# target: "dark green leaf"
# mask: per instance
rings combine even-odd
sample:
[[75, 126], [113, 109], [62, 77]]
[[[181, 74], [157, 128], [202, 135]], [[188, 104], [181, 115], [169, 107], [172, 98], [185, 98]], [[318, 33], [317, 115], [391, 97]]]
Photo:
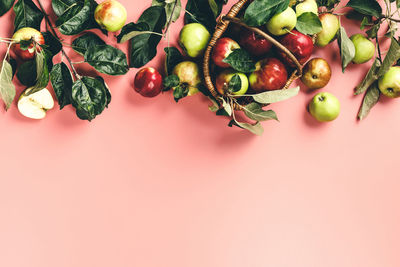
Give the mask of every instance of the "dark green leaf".
[[61, 43], [52, 33], [48, 32], [44, 32], [41, 34], [43, 34], [47, 48], [51, 53], [53, 57], [54, 56], [57, 55], [61, 50], [62, 49], [62, 45]]
[[91, 32], [88, 32], [75, 39], [72, 43], [72, 48], [78, 53], [82, 55], [84, 55], [88, 50], [90, 46], [99, 46], [107, 44], [100, 38], [100, 37], [95, 34]]
[[15, 1], [16, 0], [1, 0], [0, 3], [0, 17], [2, 16], [10, 10], [13, 5]]
[[89, 46], [89, 47], [84, 56], [85, 57], [85, 61], [95, 68], [99, 72], [110, 75], [124, 75], [129, 71], [129, 67], [127, 62], [126, 55], [120, 50], [109, 45], [99, 45], [95, 46]]
[[301, 33], [311, 35], [316, 34], [322, 31], [322, 24], [318, 16], [314, 13], [310, 12], [306, 12], [299, 16], [297, 19], [296, 29]]
[[257, 121], [261, 121], [274, 120], [278, 121], [278, 119], [276, 113], [272, 110], [263, 110], [261, 105], [254, 102], [245, 106], [244, 107], [244, 111], [246, 116], [251, 119]]
[[299, 93], [300, 87], [294, 87], [296, 88], [268, 91], [258, 94], [252, 96], [255, 101], [261, 104], [269, 104], [278, 102], [286, 100], [291, 98], [295, 96]]
[[61, 110], [68, 105], [72, 103], [72, 88], [73, 82], [72, 75], [69, 69], [66, 64], [62, 62], [63, 63], [55, 64], [50, 74], [50, 80], [58, 101]]
[[4, 101], [5, 105], [7, 111], [10, 107], [14, 99], [16, 94], [16, 90], [14, 85], [12, 81], [13, 77], [13, 70], [11, 64], [4, 57], [4, 59], [0, 65], [0, 98]]
[[252, 26], [260, 26], [266, 24], [274, 15], [282, 12], [288, 8], [290, 0], [254, 0], [249, 6], [246, 10], [244, 16], [244, 21], [247, 25]]
[[220, 0], [214, 0], [214, 3], [211, 3], [211, 6], [209, 0], [188, 0], [186, 7], [187, 11], [185, 15], [185, 24], [194, 23], [200, 23], [204, 25], [210, 32], [214, 32], [216, 24], [216, 19], [222, 11], [223, 4], [224, 6], [224, 1]]
[[379, 18], [382, 14], [382, 9], [378, 2], [375, 0], [350, 0], [347, 4], [346, 6], [351, 7], [357, 11], [363, 14], [373, 16], [377, 18]]
[[233, 93], [240, 91], [242, 86], [242, 82], [240, 76], [237, 74], [235, 74], [231, 79], [228, 84], [228, 92]]
[[106, 108], [108, 108], [108, 107], [111, 102], [112, 98], [111, 93], [107, 84], [104, 79], [100, 76], [97, 76], [96, 79], [102, 82], [106, 90], [107, 101], [106, 104]]
[[167, 20], [165, 26], [167, 26], [169, 20], [171, 20], [171, 22], [175, 22], [180, 16], [181, 10], [181, 0], [153, 0], [152, 2], [152, 6], [162, 6], [165, 10]]
[[380, 91], [377, 85], [377, 83], [374, 83], [367, 91], [365, 95], [360, 109], [358, 115], [358, 120], [362, 120], [367, 117], [371, 109], [378, 103], [380, 96]]
[[18, 42], [20, 45], [21, 50], [25, 51], [29, 49], [32, 44], [32, 40], [21, 40]]
[[388, 70], [389, 72], [390, 67], [397, 62], [400, 58], [400, 45], [398, 41], [396, 39], [392, 38], [390, 47], [380, 68], [378, 73], [378, 77], [383, 76]]
[[48, 55], [42, 50], [41, 52], [37, 52], [35, 57], [36, 69], [36, 83], [29, 91], [28, 95], [32, 94], [39, 91], [44, 88], [48, 85], [50, 79], [48, 66], [47, 62], [48, 58], [47, 57]]
[[18, 68], [17, 77], [21, 84], [26, 86], [29, 87], [33, 86], [36, 82], [37, 78], [36, 63], [35, 59], [30, 61], [25, 62]]
[[14, 58], [10, 57], [10, 59], [8, 61], [12, 67], [12, 75], [14, 78], [14, 76], [17, 71], [18, 64], [16, 60]]
[[355, 47], [353, 43], [347, 35], [346, 31], [345, 30], [341, 25], [340, 27], [338, 37], [338, 42], [340, 49], [341, 58], [342, 64], [342, 71], [344, 72], [349, 63], [352, 61], [355, 55]]
[[138, 35], [145, 34], [151, 34], [150, 27], [146, 22], [142, 22], [137, 24], [133, 23], [130, 23], [126, 25], [122, 28], [120, 33], [117, 37], [118, 44], [119, 43], [123, 43], [129, 40]]
[[83, 0], [52, 0], [52, 6], [53, 10], [57, 17], [59, 17], [63, 15], [65, 11], [66, 11], [76, 5], [78, 5], [82, 6], [83, 4]]
[[15, 16], [14, 23], [14, 31], [16, 31], [22, 28], [27, 27], [35, 28], [36, 30], [40, 31], [40, 26], [42, 21], [44, 17], [43, 13], [40, 10], [33, 2], [32, 0], [18, 0], [14, 7]]
[[317, 3], [319, 7], [325, 7], [329, 10], [333, 9], [337, 3], [338, 4], [341, 1], [339, 0], [317, 0]]
[[373, 25], [370, 29], [366, 31], [366, 35], [367, 34], [369, 38], [373, 39], [376, 38], [377, 35], [381, 25], [380, 23]]
[[97, 3], [93, 0], [84, 0], [83, 4], [80, 2], [68, 9], [60, 16], [56, 22], [56, 25], [61, 33], [65, 35], [74, 35], [78, 34], [87, 29], [90, 24], [90, 20], [92, 19], [93, 12], [97, 5]]
[[180, 84], [180, 80], [178, 76], [176, 75], [170, 75], [166, 77], [165, 77], [163, 81], [163, 84], [165, 88], [169, 90], [170, 89], [174, 87], [176, 87]]
[[255, 63], [251, 56], [246, 50], [242, 49], [237, 49], [230, 53], [228, 57], [223, 60], [223, 62], [227, 63], [234, 69], [240, 72], [249, 73], [254, 71], [255, 69]]
[[179, 50], [175, 47], [165, 47], [164, 50], [166, 54], [165, 67], [165, 69], [168, 75], [169, 74], [173, 72], [174, 67], [183, 61], [183, 57]]
[[187, 96], [189, 92], [189, 91], [188, 87], [182, 84], [174, 88], [173, 92], [174, 100], [177, 102], [181, 99]]

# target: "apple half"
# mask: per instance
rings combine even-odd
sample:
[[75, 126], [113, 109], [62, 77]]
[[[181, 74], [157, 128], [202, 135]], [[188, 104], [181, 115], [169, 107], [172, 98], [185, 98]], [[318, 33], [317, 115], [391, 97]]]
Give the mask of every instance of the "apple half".
[[48, 89], [45, 88], [39, 91], [32, 94], [28, 94], [31, 88], [27, 88], [21, 95], [18, 101], [18, 109], [21, 114], [26, 117], [33, 119], [42, 119], [46, 117], [46, 112], [54, 107], [54, 101], [52, 96]]

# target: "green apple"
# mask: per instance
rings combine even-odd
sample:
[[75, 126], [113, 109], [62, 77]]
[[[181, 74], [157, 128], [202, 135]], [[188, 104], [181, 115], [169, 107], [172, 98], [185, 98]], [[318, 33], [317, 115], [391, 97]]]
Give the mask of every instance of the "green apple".
[[387, 72], [381, 77], [380, 78], [378, 82], [378, 86], [382, 94], [391, 98], [395, 98], [400, 97], [400, 66], [395, 66], [390, 68], [388, 72]]
[[375, 47], [374, 43], [367, 38], [362, 34], [355, 34], [350, 38], [353, 43], [355, 47], [355, 56], [353, 60], [353, 62], [357, 64], [361, 64], [366, 62], [372, 59], [372, 58], [375, 54]]
[[307, 12], [311, 12], [317, 15], [318, 15], [318, 5], [316, 1], [314, 0], [306, 0], [296, 5], [296, 13], [297, 17], [301, 16], [302, 14]]
[[198, 87], [201, 82], [200, 68], [199, 67], [196, 63], [189, 61], [184, 61], [175, 66], [172, 73], [177, 76], [179, 77], [181, 85], [182, 84], [183, 84], [187, 85], [189, 90], [188, 95], [190, 96], [195, 94], [199, 92]]
[[317, 34], [316, 43], [316, 45], [320, 47], [324, 47], [334, 40], [337, 35], [338, 31], [340, 27], [340, 23], [338, 17], [335, 15], [328, 13], [326, 13], [319, 16], [320, 19], [322, 24], [322, 30], [321, 32]]
[[17, 104], [19, 112], [24, 116], [33, 119], [42, 119], [46, 117], [46, 112], [54, 107], [54, 101], [52, 96], [48, 89], [45, 88], [39, 91], [32, 94], [28, 94], [31, 88], [27, 88], [21, 95], [19, 99]]
[[322, 92], [315, 95], [311, 101], [308, 106], [310, 114], [316, 119], [321, 122], [326, 122], [335, 120], [339, 116], [340, 110], [340, 102], [332, 93]]
[[297, 19], [296, 12], [290, 7], [289, 6], [286, 10], [273, 16], [267, 23], [266, 26], [269, 32], [274, 35], [279, 36], [286, 34], [292, 30], [293, 30], [296, 25], [297, 21]]
[[218, 92], [222, 95], [224, 95], [232, 78], [237, 74], [240, 79], [241, 83], [241, 87], [238, 91], [234, 92], [231, 93], [234, 95], [244, 95], [247, 91], [249, 87], [249, 81], [247, 77], [244, 73], [242, 73], [232, 70], [225, 70], [218, 75], [216, 79], [216, 88]]
[[98, 5], [95, 10], [94, 16], [96, 21], [101, 28], [105, 29], [110, 32], [115, 32], [121, 29], [125, 25], [127, 18], [127, 12], [125, 8], [122, 4], [115, 0], [106, 0]]
[[191, 23], [184, 26], [180, 32], [179, 43], [189, 57], [196, 58], [202, 56], [207, 46], [211, 36], [207, 29], [203, 25], [199, 23]]

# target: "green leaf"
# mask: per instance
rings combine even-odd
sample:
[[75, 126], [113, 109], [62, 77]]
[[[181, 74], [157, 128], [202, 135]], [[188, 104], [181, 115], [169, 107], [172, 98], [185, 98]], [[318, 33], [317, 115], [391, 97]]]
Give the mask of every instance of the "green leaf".
[[127, 61], [126, 55], [120, 50], [109, 45], [99, 45], [95, 46], [89, 46], [89, 47], [84, 56], [86, 62], [92, 66], [98, 71], [105, 74], [112, 75], [124, 75], [129, 71], [129, 67]]
[[239, 127], [240, 128], [247, 130], [256, 135], [260, 136], [263, 134], [264, 130], [260, 122], [258, 122], [254, 124], [245, 123], [232, 120], [229, 124], [228, 126], [232, 127], [234, 125]]
[[232, 116], [233, 114], [233, 108], [230, 102], [229, 104], [226, 100], [225, 102], [225, 99], [221, 98], [222, 100], [222, 107], [225, 112], [228, 116]]
[[345, 30], [342, 26], [340, 26], [338, 38], [338, 42], [340, 49], [341, 58], [342, 64], [342, 71], [344, 72], [349, 63], [354, 59], [355, 53], [355, 47], [353, 43], [347, 35], [346, 31]]
[[[184, 19], [186, 24], [191, 23], [199, 23], [204, 25], [210, 32], [214, 32], [216, 24], [216, 18], [221, 14], [222, 8], [225, 3], [223, 0], [216, 0], [212, 1], [208, 0], [187, 0], [186, 11]], [[211, 1], [211, 6], [210, 4]]]
[[318, 16], [314, 13], [310, 12], [306, 12], [299, 16], [297, 19], [296, 29], [300, 32], [307, 35], [311, 35], [316, 34], [322, 31], [322, 24]]
[[346, 5], [347, 7], [351, 7], [357, 11], [365, 15], [369, 15], [378, 18], [382, 15], [382, 9], [378, 2], [375, 0], [350, 0]]
[[152, 2], [152, 6], [162, 6], [165, 10], [167, 20], [165, 26], [166, 27], [168, 23], [168, 22], [171, 18], [171, 22], [175, 22], [180, 16], [181, 10], [182, 9], [181, 0], [153, 0]]
[[21, 40], [18, 42], [20, 45], [21, 50], [25, 51], [29, 49], [31, 45], [32, 45], [33, 48], [33, 45], [31, 44], [33, 44], [32, 40]]
[[374, 62], [369, 70], [367, 74], [361, 83], [357, 86], [355, 91], [355, 95], [358, 95], [365, 92], [375, 81], [379, 78], [377, 74], [381, 65], [381, 64], [378, 58], [375, 58]]
[[14, 76], [17, 71], [18, 63], [14, 58], [10, 57], [10, 59], [8, 61], [12, 67], [12, 75], [14, 78]]
[[73, 80], [72, 75], [69, 69], [65, 63], [61, 62], [61, 63], [54, 65], [54, 66], [50, 74], [50, 80], [58, 101], [61, 110], [66, 106], [72, 103], [72, 90]]
[[59, 17], [63, 15], [65, 11], [66, 11], [76, 5], [83, 5], [83, 0], [52, 0], [52, 6], [53, 10], [57, 17]]
[[50, 79], [48, 66], [47, 61], [47, 56], [43, 50], [41, 52], [37, 52], [35, 57], [36, 69], [37, 73], [36, 80], [36, 84], [31, 88], [27, 94], [28, 95], [32, 94], [41, 90], [47, 86], [49, 82]]
[[246, 50], [242, 49], [237, 49], [230, 53], [228, 57], [223, 60], [223, 62], [227, 63], [234, 69], [240, 72], [247, 73], [253, 72], [256, 68], [255, 67], [255, 63], [251, 56]]
[[0, 96], [3, 101], [5, 105], [7, 111], [10, 107], [14, 99], [16, 94], [16, 90], [14, 85], [12, 81], [13, 75], [13, 70], [11, 64], [4, 57], [4, 59], [0, 65]]
[[165, 69], [168, 75], [169, 74], [173, 72], [174, 67], [183, 61], [183, 56], [180, 52], [176, 47], [165, 47], [164, 50], [166, 54], [165, 65]]
[[333, 9], [335, 6], [336, 5], [341, 1], [339, 0], [317, 0], [317, 3], [319, 7], [325, 7], [329, 10]]
[[[180, 80], [178, 76], [176, 75], [170, 75], [166, 77], [165, 77], [163, 81], [163, 84], [165, 88], [169, 90], [170, 89], [179, 85], [180, 84]], [[164, 91], [166, 91], [165, 89]]]
[[88, 50], [90, 46], [99, 46], [107, 44], [97, 35], [91, 32], [88, 32], [75, 39], [72, 43], [72, 48], [78, 53], [83, 56]]
[[174, 88], [173, 92], [174, 100], [177, 102], [179, 102], [179, 100], [187, 96], [189, 92], [188, 86], [181, 84]]
[[123, 43], [129, 40], [138, 35], [145, 34], [151, 34], [150, 27], [146, 22], [142, 22], [137, 24], [133, 23], [130, 23], [126, 25], [122, 28], [120, 33], [117, 37], [118, 44], [119, 43]]
[[107, 104], [107, 94], [105, 85], [98, 79], [90, 77], [85, 76], [78, 80], [73, 83], [72, 92], [72, 105], [75, 107], [77, 116], [81, 119], [90, 121], [103, 112]]
[[18, 1], [13, 8], [15, 13], [14, 26], [14, 32], [20, 29], [25, 27], [29, 27], [34, 28], [40, 31], [40, 26], [44, 16], [40, 9], [34, 4], [32, 0], [18, 0]]
[[396, 39], [392, 38], [390, 47], [381, 66], [377, 75], [379, 76], [377, 77], [383, 76], [388, 70], [389, 72], [390, 67], [397, 62], [400, 58], [400, 45], [398, 41]]
[[61, 50], [62, 49], [62, 45], [60, 41], [50, 32], [42, 32], [43, 37], [44, 37], [47, 48], [51, 53], [53, 57], [58, 54]]
[[261, 26], [267, 23], [274, 15], [282, 12], [288, 8], [290, 0], [254, 0], [249, 6], [246, 10], [244, 16], [244, 21], [247, 25], [252, 26]]
[[87, 29], [93, 14], [95, 7], [96, 9], [97, 3], [93, 0], [84, 0], [83, 5], [80, 1], [78, 4], [72, 6], [68, 9], [60, 16], [56, 22], [56, 25], [61, 33], [65, 35], [74, 35], [78, 34]]
[[16, 0], [1, 0], [0, 3], [0, 17], [2, 16], [10, 10], [13, 5], [15, 1]]
[[369, 38], [373, 39], [376, 38], [377, 35], [381, 25], [380, 23], [373, 25], [370, 29], [366, 31], [366, 35], [367, 34]]
[[36, 84], [37, 77], [36, 62], [35, 60], [31, 60], [25, 62], [18, 68], [17, 77], [21, 84], [27, 87], [31, 87]]
[[273, 110], [263, 110], [261, 105], [257, 103], [254, 102], [244, 106], [244, 112], [247, 117], [253, 120], [257, 121], [261, 121], [274, 120], [279, 121], [276, 114]]
[[377, 84], [378, 83], [374, 83], [367, 91], [365, 95], [360, 109], [358, 115], [358, 120], [362, 120], [367, 117], [370, 112], [371, 109], [378, 103], [380, 96], [380, 91]]
[[233, 93], [240, 91], [242, 86], [242, 82], [240, 76], [237, 74], [234, 74], [228, 84], [228, 92]]
[[101, 76], [97, 76], [96, 79], [103, 83], [104, 86], [106, 90], [106, 96], [107, 98], [106, 107], [107, 109], [110, 103], [111, 103], [112, 97], [108, 86], [104, 79]]
[[269, 104], [278, 102], [286, 100], [291, 98], [295, 96], [299, 93], [300, 87], [295, 87], [295, 88], [276, 90], [268, 91], [258, 94], [252, 96], [255, 101], [261, 104]]

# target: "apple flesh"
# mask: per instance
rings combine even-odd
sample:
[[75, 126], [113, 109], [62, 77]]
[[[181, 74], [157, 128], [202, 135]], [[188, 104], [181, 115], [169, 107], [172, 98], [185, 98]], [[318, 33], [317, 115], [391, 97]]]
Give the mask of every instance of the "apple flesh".
[[296, 5], [296, 13], [297, 17], [301, 16], [302, 14], [307, 12], [311, 12], [317, 15], [318, 15], [318, 5], [316, 1], [314, 0], [306, 0]]
[[304, 66], [303, 70], [303, 74], [301, 80], [305, 86], [307, 86], [309, 90], [314, 90], [322, 88], [326, 86], [329, 82], [331, 78], [331, 69], [329, 63], [325, 59], [321, 58], [313, 58]]
[[190, 96], [195, 94], [199, 92], [198, 87], [201, 82], [200, 70], [199, 66], [195, 63], [190, 61], [184, 61], [175, 66], [172, 73], [178, 76], [181, 84], [188, 86], [189, 91], [188, 95]]
[[321, 32], [317, 34], [316, 43], [316, 45], [320, 47], [324, 47], [334, 40], [336, 38], [340, 25], [339, 20], [337, 16], [329, 13], [326, 13], [319, 16], [320, 19], [322, 24], [322, 30]]
[[[45, 41], [43, 35], [37, 30], [33, 28], [28, 27], [24, 27], [15, 32], [12, 38], [12, 39], [14, 43], [12, 47], [12, 49], [14, 52], [21, 60], [26, 61], [31, 60], [35, 57], [36, 51], [40, 51], [41, 49], [40, 45], [44, 45]], [[25, 41], [29, 41], [31, 40], [32, 42], [29, 47], [25, 50], [21, 49], [20, 43], [18, 42]]]
[[396, 98], [400, 97], [400, 66], [395, 66], [390, 68], [388, 72], [387, 72], [379, 79], [378, 84], [379, 89], [383, 95], [384, 95], [391, 98]]
[[255, 56], [261, 56], [266, 54], [270, 51], [272, 47], [272, 43], [268, 41], [268, 40], [257, 34], [252, 31], [246, 29], [241, 33], [239, 42], [241, 46], [251, 54]]
[[156, 69], [149, 67], [141, 69], [137, 74], [136, 74], [134, 82], [134, 87], [135, 91], [145, 97], [154, 97], [161, 93], [163, 86], [162, 80], [163, 80], [162, 76], [161, 75]]
[[340, 112], [340, 103], [338, 99], [332, 94], [327, 92], [322, 92], [315, 95], [309, 104], [309, 111], [312, 116], [316, 119], [321, 122], [327, 122], [335, 120], [339, 116]]
[[210, 34], [206, 28], [202, 24], [198, 23], [192, 23], [185, 25], [182, 29], [180, 33], [179, 39], [179, 43], [189, 57], [194, 58], [200, 57], [204, 52], [208, 44], [210, 38]]
[[296, 25], [297, 21], [297, 17], [295, 11], [290, 7], [289, 6], [286, 10], [273, 16], [267, 23], [266, 26], [269, 32], [274, 35], [276, 36], [280, 36], [286, 34], [291, 31], [293, 30]]
[[[291, 33], [284, 36], [280, 39], [281, 44], [284, 46], [296, 57], [300, 64], [304, 64], [309, 59], [313, 52], [314, 46], [313, 41], [311, 37], [303, 34], [295, 30], [294, 29]], [[278, 51], [283, 60], [293, 67], [295, 66], [294, 62], [289, 58], [287, 54], [282, 51]]]
[[256, 70], [249, 76], [249, 80], [251, 89], [257, 93], [260, 93], [265, 91], [282, 89], [285, 85], [287, 81], [288, 76], [287, 71], [283, 63], [279, 60], [275, 58], [266, 58], [256, 63]]
[[19, 99], [17, 104], [19, 112], [24, 116], [33, 119], [42, 119], [46, 117], [46, 112], [54, 107], [54, 101], [52, 96], [48, 89], [45, 88], [39, 91], [29, 95], [31, 88], [27, 88], [21, 95]]
[[218, 92], [222, 95], [226, 94], [229, 88], [228, 86], [232, 78], [237, 74], [241, 81], [241, 89], [235, 92], [232, 92], [233, 95], [242, 95], [246, 93], [249, 87], [249, 82], [247, 76], [243, 73], [237, 72], [233, 70], [225, 70], [217, 76], [216, 81], [216, 88]]
[[237, 42], [230, 38], [225, 37], [218, 40], [213, 48], [212, 57], [213, 62], [218, 66], [223, 68], [227, 68], [231, 66], [227, 63], [223, 62], [223, 60], [227, 58], [233, 51], [233, 50], [241, 48]]
[[356, 34], [350, 37], [350, 38], [353, 43], [355, 47], [355, 56], [353, 59], [353, 63], [358, 64], [362, 64], [367, 62], [372, 59], [372, 58], [375, 54], [375, 44], [363, 35], [361, 34]]
[[95, 10], [94, 16], [96, 21], [100, 27], [110, 32], [114, 32], [118, 31], [125, 25], [127, 18], [127, 12], [125, 8], [122, 4], [115, 0], [106, 0], [98, 5]]

